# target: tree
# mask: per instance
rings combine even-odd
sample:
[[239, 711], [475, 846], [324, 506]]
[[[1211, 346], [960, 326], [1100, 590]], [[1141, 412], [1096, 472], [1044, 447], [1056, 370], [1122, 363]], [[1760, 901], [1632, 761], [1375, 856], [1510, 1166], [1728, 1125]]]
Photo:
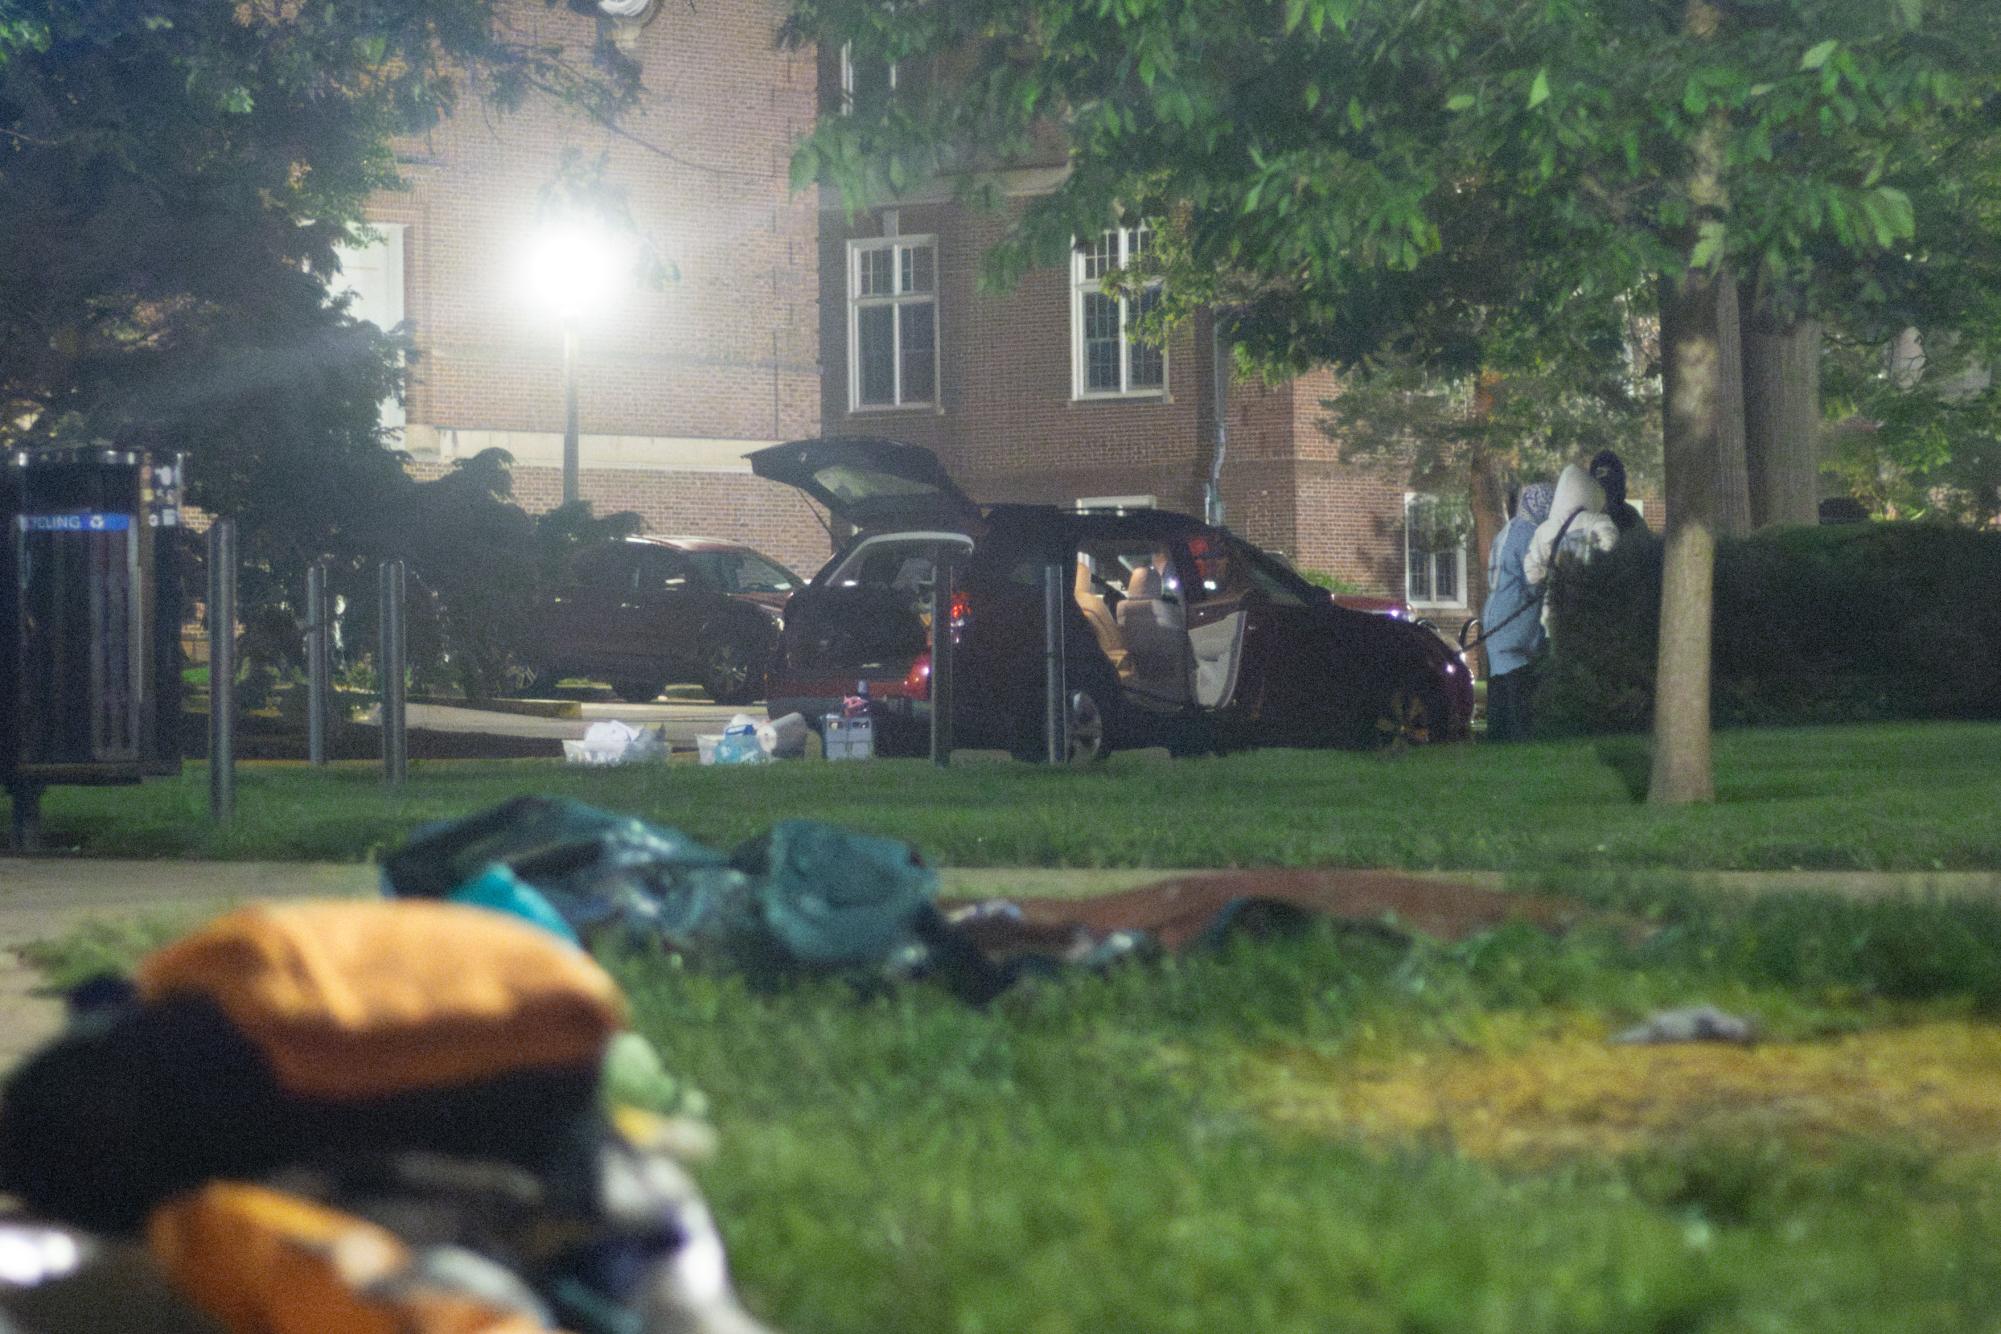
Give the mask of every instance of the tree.
[[588, 116], [611, 122], [637, 93], [636, 70], [607, 36], [587, 55], [518, 32], [523, 7], [512, 0], [344, 0], [338, 4], [185, 0], [0, 0], [0, 252], [0, 448], [110, 440], [188, 452], [193, 503], [240, 519], [247, 562], [295, 581], [307, 561], [332, 553], [351, 566], [414, 552], [436, 533], [388, 522], [457, 502], [450, 532], [484, 524], [485, 536], [454, 549], [432, 541], [437, 561], [453, 550], [492, 548], [527, 522], [488, 473], [420, 488], [383, 444], [378, 405], [402, 390], [403, 341], [351, 317], [326, 295], [339, 245], [363, 239], [362, 209], [370, 193], [397, 187], [397, 142], [430, 127], [469, 97], [505, 110], [532, 96], [557, 98]]
[[[898, 61], [941, 60], [952, 70], [911, 99], [823, 123], [794, 162], [799, 177], [831, 176], [851, 204], [937, 173], [955, 173], [976, 196], [981, 171], [1027, 149], [1052, 120], [1067, 133], [1072, 173], [1024, 212], [989, 267], [1001, 279], [1121, 214], [1161, 218], [1174, 234], [1160, 261], [1170, 280], [1164, 318], [1230, 296], [1249, 314], [1239, 333], [1256, 349], [1322, 355], [1359, 294], [1416, 289], [1427, 309], [1537, 293], [1530, 320], [1609, 300], [1657, 274], [1661, 293], [1668, 558], [1661, 640], [1672, 649], [1656, 713], [1654, 800], [1707, 798], [1708, 594], [1717, 499], [1717, 443], [1725, 418], [1719, 306], [1730, 274], [1806, 288], [1818, 272], [1905, 246], [1916, 230], [1911, 194], [1883, 182], [1884, 162], [1912, 118], [1969, 116], [1995, 88], [1999, 41], [1986, 0], [1480, 0], [1424, 7], [1399, 0], [1124, 0], [1116, 5], [1070, 0], [908, 6], [888, 0], [795, 0], [797, 32]], [[1503, 275], [1482, 271], [1449, 225], [1464, 219], [1476, 201], [1475, 233], [1513, 256]]]

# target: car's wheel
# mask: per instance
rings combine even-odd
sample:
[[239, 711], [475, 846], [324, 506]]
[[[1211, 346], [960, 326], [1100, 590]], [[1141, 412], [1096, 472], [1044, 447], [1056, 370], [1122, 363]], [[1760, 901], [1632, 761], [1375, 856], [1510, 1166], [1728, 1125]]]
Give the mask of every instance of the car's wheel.
[[1426, 745], [1442, 738], [1447, 716], [1443, 701], [1435, 689], [1426, 686], [1400, 688], [1391, 694], [1375, 724], [1375, 743], [1378, 749], [1391, 753], [1398, 753], [1413, 746]]
[[750, 703], [764, 693], [767, 651], [761, 640], [755, 640], [741, 628], [725, 627], [703, 649], [701, 655], [701, 682], [705, 691], [715, 703], [732, 706]]
[[659, 697], [664, 689], [664, 682], [657, 681], [620, 680], [611, 683], [614, 694], [623, 701], [638, 704], [651, 702]]
[[[1074, 765], [1086, 765], [1106, 758], [1114, 748], [1113, 719], [1103, 702], [1106, 697], [1102, 687], [1086, 685], [1071, 689], [1069, 703], [1067, 762]], [[1035, 726], [1023, 729], [1024, 734], [1018, 741], [1014, 751], [1016, 758], [1031, 762], [1046, 761], [1046, 747], [1039, 718]]]

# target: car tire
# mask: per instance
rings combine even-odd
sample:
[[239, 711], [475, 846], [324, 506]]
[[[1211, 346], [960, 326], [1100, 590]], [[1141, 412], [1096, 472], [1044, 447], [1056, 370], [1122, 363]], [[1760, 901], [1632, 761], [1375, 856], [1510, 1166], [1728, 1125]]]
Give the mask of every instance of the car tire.
[[716, 704], [734, 706], [748, 704], [764, 695], [766, 683], [765, 665], [770, 652], [761, 639], [754, 639], [743, 627], [724, 626], [701, 649], [699, 661], [703, 689]]
[[[1079, 766], [1088, 765], [1106, 759], [1114, 748], [1116, 719], [1103, 702], [1111, 697], [1101, 685], [1092, 683], [1075, 686], [1070, 692], [1069, 743], [1068, 764]], [[1013, 752], [1016, 758], [1025, 762], [1046, 762], [1046, 751], [1040, 718], [1033, 720], [1033, 726], [1023, 728]]]
[[611, 683], [613, 692], [621, 701], [636, 704], [650, 703], [658, 698], [664, 689], [664, 682], [657, 681], [620, 680]]
[[1430, 745], [1442, 739], [1449, 717], [1445, 701], [1434, 685], [1421, 683], [1395, 689], [1385, 703], [1374, 726], [1374, 745], [1381, 751], [1397, 753], [1414, 746]]

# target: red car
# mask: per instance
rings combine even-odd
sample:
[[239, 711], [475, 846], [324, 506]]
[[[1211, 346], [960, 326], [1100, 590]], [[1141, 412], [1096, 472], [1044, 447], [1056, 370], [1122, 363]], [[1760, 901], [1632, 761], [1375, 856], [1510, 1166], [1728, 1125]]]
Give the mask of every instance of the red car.
[[1120, 746], [1164, 745], [1179, 751], [1261, 744], [1373, 746], [1393, 734], [1421, 742], [1465, 737], [1474, 695], [1466, 666], [1436, 635], [1404, 620], [1343, 607], [1276, 558], [1228, 531], [1166, 511], [1080, 512], [1046, 505], [977, 505], [957, 490], [928, 449], [875, 438], [825, 438], [766, 448], [749, 456], [756, 474], [796, 486], [856, 529], [855, 537], [789, 603], [768, 703], [774, 717], [796, 710], [817, 721], [866, 679], [874, 702], [879, 750], [914, 754], [925, 746], [930, 696], [928, 646], [938, 561], [949, 557], [958, 571], [950, 616], [957, 646], [954, 730], [959, 745], [1039, 754], [1043, 727], [1044, 569], [1056, 565], [1067, 589], [1065, 646], [1073, 758], [1094, 758]]
[[762, 697], [787, 600], [804, 581], [780, 564], [743, 545], [700, 538], [635, 537], [582, 550], [573, 558], [566, 580], [554, 590], [537, 619], [527, 653], [538, 684], [547, 685], [576, 674], [609, 681], [620, 698], [637, 703], [655, 699], [668, 683], [695, 682], [719, 704], [741, 705]]

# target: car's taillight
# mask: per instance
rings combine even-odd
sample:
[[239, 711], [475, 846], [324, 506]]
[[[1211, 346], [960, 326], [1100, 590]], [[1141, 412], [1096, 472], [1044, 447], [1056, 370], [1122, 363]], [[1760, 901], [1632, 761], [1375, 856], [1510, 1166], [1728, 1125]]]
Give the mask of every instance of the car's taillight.
[[958, 644], [970, 622], [970, 602], [968, 594], [963, 590], [955, 590], [949, 603], [949, 622], [954, 644]]
[[930, 692], [931, 660], [928, 652], [919, 655], [913, 662], [902, 684], [904, 697], [920, 699], [928, 698]]

